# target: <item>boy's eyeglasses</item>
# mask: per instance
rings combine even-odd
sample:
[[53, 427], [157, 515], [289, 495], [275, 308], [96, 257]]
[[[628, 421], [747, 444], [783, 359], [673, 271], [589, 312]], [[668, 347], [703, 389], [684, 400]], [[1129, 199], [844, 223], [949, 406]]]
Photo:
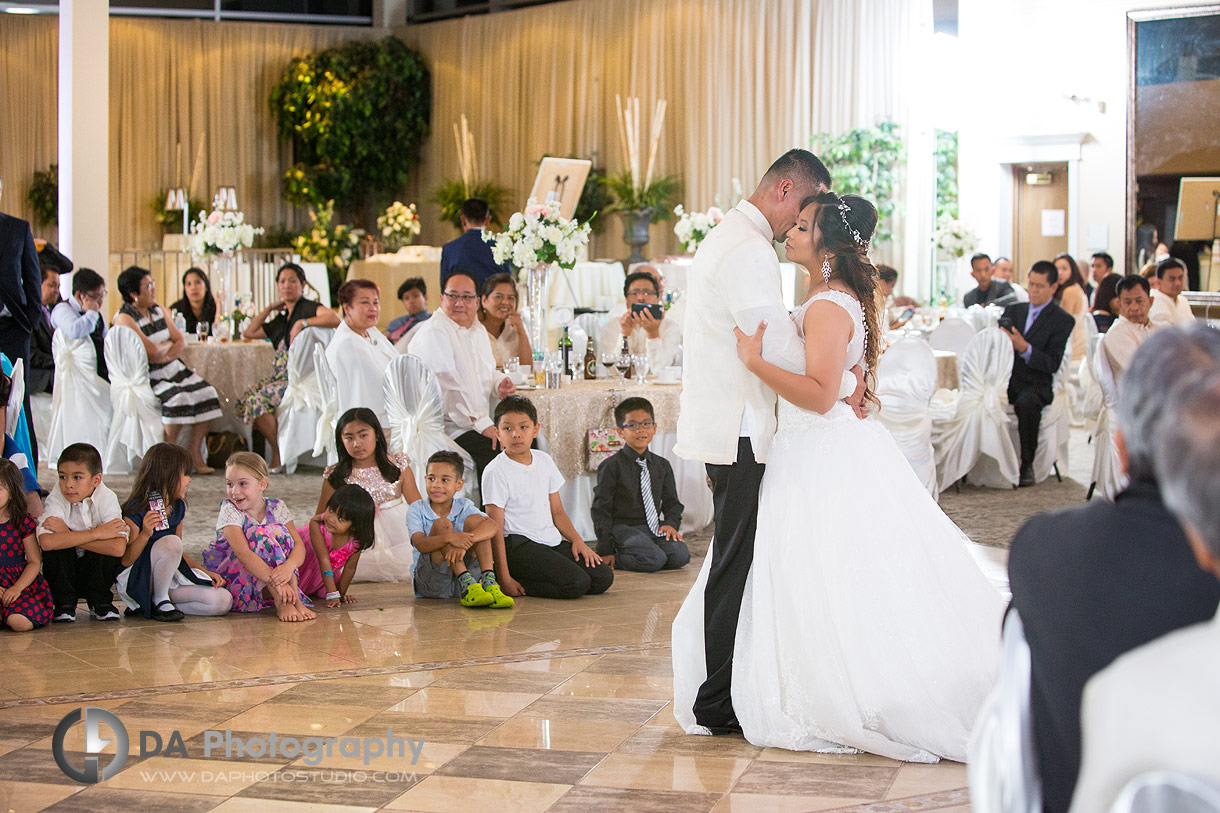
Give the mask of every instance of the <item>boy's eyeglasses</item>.
[[652, 429], [655, 425], [655, 421], [650, 420], [639, 422], [632, 422], [621, 425], [621, 428], [627, 431], [636, 431], [642, 429]]

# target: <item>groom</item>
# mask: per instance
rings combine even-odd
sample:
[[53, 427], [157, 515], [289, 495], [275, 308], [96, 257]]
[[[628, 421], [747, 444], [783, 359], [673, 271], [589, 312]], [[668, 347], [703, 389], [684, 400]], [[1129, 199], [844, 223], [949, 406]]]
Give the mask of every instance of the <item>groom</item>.
[[[769, 324], [763, 339], [763, 358], [791, 371], [804, 371], [804, 348], [782, 300], [779, 264], [772, 241], [783, 241], [797, 220], [803, 199], [829, 191], [830, 172], [813, 153], [794, 148], [773, 163], [750, 197], [729, 211], [698, 248], [689, 273], [684, 331], [684, 372], [675, 453], [685, 459], [704, 462], [713, 488], [715, 537], [704, 597], [704, 653], [707, 673], [694, 702], [694, 721], [714, 734], [741, 732], [731, 700], [732, 659], [740, 605], [753, 558], [759, 492], [767, 452], [776, 427], [777, 394], [750, 373], [736, 356], [734, 327], [752, 335], [764, 319]], [[861, 401], [862, 379], [845, 372], [840, 394]]]

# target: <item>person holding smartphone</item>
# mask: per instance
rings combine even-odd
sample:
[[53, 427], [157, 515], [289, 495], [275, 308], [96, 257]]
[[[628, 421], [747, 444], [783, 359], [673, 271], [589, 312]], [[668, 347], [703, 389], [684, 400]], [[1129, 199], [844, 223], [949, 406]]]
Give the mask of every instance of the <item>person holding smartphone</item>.
[[626, 311], [617, 320], [610, 318], [601, 331], [601, 346], [604, 351], [612, 352], [621, 348], [625, 337], [632, 355], [648, 355], [650, 371], [659, 371], [676, 363], [681, 343], [681, 328], [675, 321], [667, 320], [661, 306], [659, 285], [652, 275], [642, 270], [637, 270], [626, 277], [624, 288]]

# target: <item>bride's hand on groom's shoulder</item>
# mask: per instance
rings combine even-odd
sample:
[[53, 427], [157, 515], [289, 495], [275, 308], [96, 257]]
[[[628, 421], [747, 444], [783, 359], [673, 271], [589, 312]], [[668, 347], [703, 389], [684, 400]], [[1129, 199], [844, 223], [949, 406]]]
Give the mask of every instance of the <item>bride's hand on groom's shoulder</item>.
[[767, 326], [766, 321], [762, 321], [754, 334], [746, 334], [739, 328], [734, 328], [736, 340], [736, 346], [738, 357], [747, 368], [753, 370], [755, 364], [761, 360], [763, 339]]

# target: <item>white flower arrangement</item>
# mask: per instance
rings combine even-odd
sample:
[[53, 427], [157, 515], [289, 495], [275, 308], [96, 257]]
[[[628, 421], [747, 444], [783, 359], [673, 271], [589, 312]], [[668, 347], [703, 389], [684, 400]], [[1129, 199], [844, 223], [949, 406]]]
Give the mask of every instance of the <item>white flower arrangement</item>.
[[575, 265], [579, 252], [589, 242], [590, 223], [579, 224], [573, 219], [561, 218], [559, 202], [538, 203], [535, 198], [530, 198], [524, 211], [515, 213], [510, 218], [507, 229], [497, 235], [484, 231], [483, 240], [493, 244], [493, 256], [497, 263], [510, 262], [516, 269], [525, 269], [540, 263], [555, 263], [568, 270]]
[[364, 230], [346, 225], [334, 223], [334, 201], [330, 200], [323, 206], [315, 210], [311, 209], [310, 214], [313, 225], [310, 231], [293, 239], [292, 246], [306, 262], [321, 262], [341, 273], [345, 272], [351, 261], [357, 258], [360, 241], [365, 234]]
[[252, 246], [254, 236], [264, 232], [263, 227], [255, 227], [245, 223], [243, 213], [239, 211], [215, 208], [207, 213], [200, 212], [198, 221], [191, 224], [190, 251], [193, 256], [201, 258], [207, 255], [222, 254], [230, 254], [240, 249]]
[[402, 247], [410, 244], [421, 231], [421, 225], [415, 204], [406, 205], [396, 200], [377, 218], [377, 226], [383, 244], [386, 250], [395, 251]]
[[705, 212], [686, 212], [682, 205], [678, 205], [673, 212], [679, 217], [674, 227], [674, 232], [687, 253], [694, 253], [713, 228], [720, 223], [723, 218], [723, 212], [719, 207], [713, 206]]
[[942, 215], [937, 221], [933, 236], [934, 244], [937, 249], [958, 258], [972, 252], [978, 247], [979, 241], [977, 235], [962, 222], [947, 215]]

